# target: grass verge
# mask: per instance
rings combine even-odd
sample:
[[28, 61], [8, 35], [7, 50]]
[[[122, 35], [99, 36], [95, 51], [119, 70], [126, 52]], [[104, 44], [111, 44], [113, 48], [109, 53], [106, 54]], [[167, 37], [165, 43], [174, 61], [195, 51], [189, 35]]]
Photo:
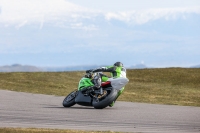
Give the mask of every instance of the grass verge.
[[[135, 69], [127, 70], [127, 76], [129, 79], [129, 83], [127, 84], [123, 93], [118, 99], [118, 100], [122, 101], [141, 102], [159, 104], [182, 105], [185, 106], [200, 106], [200, 69], [190, 68], [164, 68], [160, 69]], [[78, 71], [76, 72], [24, 72], [4, 73], [0, 73], [0, 88], [8, 90], [24, 92], [45, 94], [52, 95], [65, 96], [73, 90], [77, 88], [80, 78], [84, 75], [84, 71]]]
[[0, 133], [119, 133], [119, 132], [103, 131], [89, 131], [73, 130], [69, 130], [53, 129], [45, 129], [29, 128], [0, 128]]

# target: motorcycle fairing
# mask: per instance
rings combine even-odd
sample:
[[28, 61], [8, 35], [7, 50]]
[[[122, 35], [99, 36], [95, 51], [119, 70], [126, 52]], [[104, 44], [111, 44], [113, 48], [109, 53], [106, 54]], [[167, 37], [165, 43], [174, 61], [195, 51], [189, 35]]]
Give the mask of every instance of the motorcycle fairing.
[[87, 106], [92, 106], [92, 98], [90, 96], [86, 95], [85, 95], [80, 91], [78, 91], [78, 93], [75, 99], [75, 102], [80, 105]]
[[128, 82], [129, 80], [127, 78], [121, 77], [117, 77], [119, 78], [109, 78], [109, 81], [111, 81], [111, 86], [115, 89], [119, 90], [125, 86]]

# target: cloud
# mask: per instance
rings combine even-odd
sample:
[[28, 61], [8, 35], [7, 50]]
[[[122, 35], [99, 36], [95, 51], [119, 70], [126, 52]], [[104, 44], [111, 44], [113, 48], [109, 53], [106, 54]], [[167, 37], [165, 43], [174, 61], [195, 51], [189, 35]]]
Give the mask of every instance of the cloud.
[[179, 7], [180, 8], [198, 6], [196, 5], [200, 5], [200, 1], [198, 0], [163, 0], [161, 3], [160, 0], [123, 0], [95, 0], [97, 1], [91, 0], [67, 0], [67, 1], [92, 9], [99, 10], [109, 12], [127, 11], [138, 10], [142, 11], [143, 10], [161, 8], [175, 8]]
[[98, 27], [93, 24], [89, 25], [85, 25], [82, 23], [72, 23], [71, 26], [72, 29], [80, 29], [88, 31], [98, 30]]
[[[84, 12], [89, 11], [85, 8], [81, 7], [77, 5], [75, 5], [64, 0], [27, 0], [22, 0], [18, 1], [14, 0], [1, 0], [0, 5], [2, 8], [1, 14], [0, 17], [0, 22], [6, 23], [9, 24], [21, 23], [25, 21], [32, 22], [39, 22], [39, 23], [44, 20], [47, 21], [59, 20], [64, 18], [65, 16], [74, 18], [74, 12]], [[75, 16], [78, 17], [80, 16]]]
[[[60, 25], [63, 27], [86, 30], [96, 30], [98, 26], [96, 26], [93, 24], [86, 24], [82, 22], [86, 20], [91, 20], [91, 22], [97, 19], [102, 16], [104, 16], [105, 20], [109, 21], [114, 20], [119, 20], [125, 22], [129, 24], [143, 24], [162, 18], [166, 20], [176, 19], [178, 18], [187, 19], [187, 14], [191, 13], [195, 13], [200, 14], [200, 7], [176, 8], [158, 8], [154, 9], [136, 10], [129, 11], [123, 12], [109, 12], [96, 10], [87, 8], [77, 5], [65, 0], [26, 0], [0, 0], [0, 22], [7, 26], [12, 25], [16, 25], [16, 28], [20, 28], [24, 25], [32, 23], [39, 23], [39, 28], [41, 29], [45, 23], [52, 23], [55, 25]], [[83, 23], [80, 26], [74, 26], [79, 23]], [[70, 24], [73, 27], [69, 27]]]
[[150, 9], [142, 11], [137, 11], [119, 12], [109, 12], [105, 14], [105, 16], [106, 20], [110, 21], [110, 20], [114, 19], [118, 20], [123, 21], [130, 24], [144, 24], [150, 21], [156, 20], [162, 18], [166, 20], [172, 20], [180, 18], [183, 19], [187, 19], [187, 15], [191, 13], [193, 13], [200, 14], [200, 7], [192, 7], [190, 8], [166, 8], [154, 9]]

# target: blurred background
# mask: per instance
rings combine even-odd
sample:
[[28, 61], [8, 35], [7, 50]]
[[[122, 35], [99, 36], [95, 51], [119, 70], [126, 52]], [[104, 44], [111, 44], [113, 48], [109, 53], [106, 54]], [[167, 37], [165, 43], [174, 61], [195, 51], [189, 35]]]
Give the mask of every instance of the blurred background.
[[120, 61], [128, 68], [153, 68], [176, 67], [200, 67], [200, 0], [139, 0], [108, 0], [55, 0], [0, 0], [0, 71], [5, 71], [18, 70], [22, 69], [26, 71], [37, 71], [44, 70], [53, 71], [76, 70], [84, 70], [96, 67], [108, 65], [113, 65], [116, 61]]

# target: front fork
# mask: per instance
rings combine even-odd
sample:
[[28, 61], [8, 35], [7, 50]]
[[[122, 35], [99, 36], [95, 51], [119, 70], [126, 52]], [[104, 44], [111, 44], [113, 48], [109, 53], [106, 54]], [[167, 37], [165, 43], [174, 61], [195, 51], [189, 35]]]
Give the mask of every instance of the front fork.
[[102, 87], [99, 89], [94, 91], [95, 94], [91, 96], [95, 97], [94, 98], [96, 102], [100, 102], [99, 101], [98, 95], [103, 95], [103, 91]]
[[98, 94], [102, 95], [103, 93], [103, 91], [102, 86], [100, 89], [93, 91], [96, 93], [94, 94]]

